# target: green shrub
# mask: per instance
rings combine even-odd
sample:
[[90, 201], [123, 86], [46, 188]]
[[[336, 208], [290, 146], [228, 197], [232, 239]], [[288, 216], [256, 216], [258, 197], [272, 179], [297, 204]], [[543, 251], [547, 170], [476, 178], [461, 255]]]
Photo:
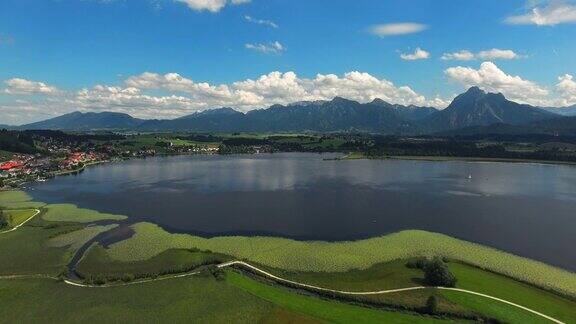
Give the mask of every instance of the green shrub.
[[454, 287], [457, 281], [456, 277], [452, 274], [447, 266], [441, 258], [437, 257], [427, 263], [424, 267], [425, 278], [425, 282], [430, 285], [435, 286]]

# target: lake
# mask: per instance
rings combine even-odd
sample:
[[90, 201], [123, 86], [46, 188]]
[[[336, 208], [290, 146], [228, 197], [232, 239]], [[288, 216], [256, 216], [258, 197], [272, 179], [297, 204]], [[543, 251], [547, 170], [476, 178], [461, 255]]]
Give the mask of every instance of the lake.
[[127, 224], [142, 221], [153, 222], [172, 232], [184, 232], [208, 237], [233, 234], [281, 236], [295, 239], [336, 241], [362, 239], [407, 229], [419, 229], [437, 232], [490, 246], [576, 271], [576, 167], [563, 165], [411, 161], [393, 160], [327, 160], [338, 156], [331, 154], [286, 153], [276, 154], [224, 156], [182, 156], [139, 159], [90, 167], [78, 175], [58, 177], [43, 183], [31, 184], [27, 191], [36, 200], [51, 203], [72, 203], [84, 208], [130, 216], [121, 233], [126, 233]]

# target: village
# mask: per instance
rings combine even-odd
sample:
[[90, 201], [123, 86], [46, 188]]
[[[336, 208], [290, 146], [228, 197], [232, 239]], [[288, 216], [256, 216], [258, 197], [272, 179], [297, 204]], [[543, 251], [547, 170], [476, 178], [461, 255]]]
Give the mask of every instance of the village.
[[118, 161], [133, 158], [141, 158], [159, 155], [190, 154], [217, 154], [219, 150], [218, 145], [214, 144], [207, 145], [183, 140], [166, 136], [148, 135], [117, 136], [109, 137], [85, 137], [53, 132], [51, 133], [34, 133], [34, 152], [28, 153], [21, 153], [5, 152], [9, 154], [0, 157], [0, 188], [16, 188], [27, 182], [37, 181], [41, 182], [58, 175], [72, 174], [83, 171], [86, 166], [102, 163]]
[[109, 160], [107, 154], [91, 152], [86, 153], [82, 152], [73, 152], [64, 158], [59, 158], [44, 156], [40, 154], [16, 154], [8, 161], [0, 163], [0, 187], [6, 186], [17, 187], [25, 182], [34, 181], [43, 181], [54, 176], [69, 173], [78, 172], [82, 170], [86, 165], [99, 163]]

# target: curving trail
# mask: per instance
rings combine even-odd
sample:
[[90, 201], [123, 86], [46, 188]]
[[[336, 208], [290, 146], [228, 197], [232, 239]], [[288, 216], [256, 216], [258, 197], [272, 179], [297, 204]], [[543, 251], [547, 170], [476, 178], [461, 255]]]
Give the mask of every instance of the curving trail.
[[[498, 301], [521, 309], [551, 321], [558, 324], [567, 324], [559, 320], [524, 306], [500, 298], [477, 292], [458, 288], [417, 286], [404, 288], [374, 291], [366, 291], [362, 292], [338, 290], [321, 287], [298, 282], [283, 278], [277, 276], [243, 261], [231, 261], [217, 265], [218, 268], [223, 268], [237, 266], [244, 267], [265, 277], [281, 283], [287, 283], [294, 286], [318, 291], [329, 292], [353, 296], [379, 295], [407, 291], [427, 289], [434, 289], [455, 291], [474, 295]], [[200, 274], [200, 271], [193, 271], [193, 272], [151, 279], [147, 279], [123, 283], [103, 285], [91, 285], [69, 280], [63, 280], [66, 284], [78, 287], [89, 288], [106, 288], [127, 286], [165, 280], [188, 277]], [[57, 278], [39, 275], [35, 276], [29, 275], [27, 276], [0, 276], [0, 279], [18, 279], [35, 277], [36, 278], [47, 278], [57, 280]]]
[[217, 266], [221, 268], [230, 266], [239, 265], [247, 268], [273, 280], [286, 283], [304, 288], [308, 288], [313, 290], [329, 292], [347, 295], [375, 295], [386, 294], [405, 291], [427, 289], [432, 288], [442, 290], [448, 290], [471, 294], [498, 301], [524, 310], [559, 324], [565, 324], [564, 322], [529, 308], [523, 306], [500, 298], [468, 290], [456, 288], [442, 287], [433, 287], [417, 286], [405, 288], [378, 291], [358, 292], [346, 291], [330, 289], [306, 284], [282, 278], [244, 262], [240, 261], [231, 261]]
[[[399, 292], [434, 288], [434, 289], [455, 291], [474, 295], [498, 301], [521, 309], [551, 321], [558, 324], [567, 324], [559, 320], [524, 306], [500, 298], [477, 292], [458, 288], [417, 286], [404, 288], [374, 291], [366, 291], [362, 292], [338, 290], [321, 287], [298, 282], [280, 277], [261, 269], [243, 261], [231, 261], [217, 265], [218, 268], [223, 268], [237, 266], [244, 267], [265, 277], [281, 283], [285, 283], [301, 288], [352, 296], [389, 294]], [[107, 288], [127, 286], [172, 279], [181, 278], [197, 275], [202, 271], [194, 271], [186, 273], [156, 278], [150, 279], [146, 279], [129, 282], [101, 285], [91, 285], [67, 279], [62, 280], [64, 283], [72, 286], [86, 288]], [[10, 275], [0, 276], [0, 280], [33, 279], [42, 279], [61, 280], [53, 276], [38, 274], [32, 274], [30, 275]], [[13, 231], [38, 214], [41, 211], [37, 209], [35, 214], [17, 227], [10, 230]]]
[[0, 234], [5, 234], [16, 230], [28, 222], [40, 213], [40, 210], [38, 209], [34, 209], [35, 211], [35, 213], [23, 222], [20, 224], [8, 230], [2, 231], [0, 231]]

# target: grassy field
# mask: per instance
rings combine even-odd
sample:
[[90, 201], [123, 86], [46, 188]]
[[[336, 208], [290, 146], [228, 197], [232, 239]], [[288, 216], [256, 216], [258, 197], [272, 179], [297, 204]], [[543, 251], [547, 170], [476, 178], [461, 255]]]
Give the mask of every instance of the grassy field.
[[[338, 290], [362, 292], [380, 290], [385, 290], [419, 286], [423, 284], [424, 278], [423, 270], [406, 267], [407, 260], [397, 260], [390, 262], [377, 264], [363, 270], [356, 269], [343, 272], [297, 272], [271, 268], [266, 268], [267, 271], [283, 278], [320, 287]], [[411, 309], [423, 309], [428, 298], [432, 295], [438, 295], [435, 289], [426, 289], [388, 294], [367, 296], [360, 298], [366, 302]], [[438, 305], [440, 312], [461, 315], [469, 315], [473, 313], [444, 298], [439, 298]]]
[[0, 191], [0, 207], [7, 209], [22, 209], [39, 208], [45, 205], [44, 203], [31, 201], [33, 200], [29, 195], [22, 191], [14, 190], [8, 191]]
[[36, 209], [25, 209], [23, 210], [8, 210], [4, 211], [4, 214], [6, 218], [8, 225], [9, 228], [12, 228], [21, 224], [27, 220], [31, 217], [36, 213]]
[[124, 287], [97, 289], [79, 288], [48, 280], [0, 280], [0, 311], [2, 315], [0, 322], [7, 323], [85, 323], [256, 323], [265, 318], [272, 322], [273, 314], [283, 314], [284, 318], [300, 319], [299, 315], [283, 309], [226, 283], [203, 277], [192, 277], [187, 279], [169, 280]]
[[[455, 274], [458, 279], [457, 287], [487, 294], [496, 297], [504, 299], [541, 312], [545, 314], [569, 323], [576, 323], [576, 302], [563, 298], [551, 293], [497, 274], [480, 270], [471, 266], [453, 262], [448, 264], [451, 271]], [[466, 297], [460, 297], [466, 300], [474, 300], [474, 298]]]
[[455, 291], [443, 291], [439, 293], [449, 300], [462, 306], [491, 318], [497, 319], [504, 323], [520, 323], [524, 324], [535, 323], [551, 323], [549, 320], [515, 307], [496, 301]]
[[[458, 279], [457, 287], [483, 293], [516, 303], [570, 323], [576, 322], [576, 302], [526, 284], [518, 282], [510, 278], [467, 265], [455, 262], [448, 262], [449, 267]], [[400, 260], [376, 265], [364, 270], [354, 270], [338, 273], [308, 272], [292, 272], [275, 269], [267, 269], [268, 271], [284, 278], [304, 283], [332, 289], [351, 291], [369, 291], [401, 288], [421, 285], [423, 280], [423, 271], [416, 269], [410, 269], [405, 266], [406, 262]], [[530, 313], [500, 302], [466, 294], [440, 291], [433, 289], [426, 289], [362, 297], [365, 301], [381, 304], [416, 309], [424, 307], [429, 296], [434, 294], [446, 297], [439, 299], [439, 311], [445, 313], [456, 314], [461, 316], [477, 314], [481, 314], [506, 321], [512, 319], [516, 316], [518, 320], [522, 318], [539, 318]], [[503, 317], [493, 311], [510, 312], [512, 317]], [[483, 304], [487, 305], [485, 309], [480, 308]]]
[[228, 256], [194, 250], [180, 249], [174, 249], [168, 250], [150, 259], [144, 261], [128, 262], [121, 262], [110, 259], [102, 245], [96, 244], [91, 246], [77, 266], [76, 270], [79, 275], [86, 278], [101, 275], [108, 278], [121, 278], [126, 274], [131, 274], [135, 278], [148, 277], [161, 274], [185, 272], [205, 264], [223, 263], [230, 260]]
[[147, 223], [134, 224], [135, 235], [128, 239], [112, 245], [108, 252], [112, 258], [121, 261], [134, 261], [145, 260], [172, 248], [198, 248], [202, 250], [208, 250], [248, 260], [267, 266], [293, 271], [328, 272], [340, 272], [356, 269], [365, 269], [378, 263], [421, 256], [442, 256], [458, 260], [543, 287], [576, 296], [576, 274], [538, 262], [493, 249], [440, 234], [421, 231], [404, 231], [380, 237], [365, 240], [350, 242], [304, 242], [281, 238], [265, 237], [218, 237], [209, 239], [182, 234], [171, 234], [156, 225]]
[[68, 261], [72, 255], [67, 249], [50, 247], [45, 243], [53, 237], [73, 231], [81, 229], [82, 226], [66, 224], [59, 226], [49, 226], [41, 225], [34, 219], [16, 231], [0, 235], [0, 275], [27, 274], [42, 274], [57, 275], [65, 268]]
[[427, 323], [446, 322], [432, 317], [421, 316], [405, 313], [371, 309], [334, 301], [324, 300], [308, 296], [296, 294], [280, 288], [264, 284], [232, 271], [227, 271], [227, 281], [233, 285], [242, 289], [254, 295], [292, 311], [313, 316], [328, 322], [335, 323]]
[[111, 225], [99, 226], [93, 226], [87, 227], [71, 232], [59, 235], [50, 239], [47, 243], [49, 247], [56, 247], [61, 248], [66, 247], [71, 252], [75, 251], [79, 249], [85, 244], [92, 239], [101, 233], [105, 232], [117, 227], [117, 224], [109, 224]]
[[52, 204], [46, 206], [47, 211], [43, 214], [42, 218], [47, 221], [87, 223], [104, 220], [123, 220], [127, 218], [126, 216], [117, 215], [102, 213], [88, 209], [82, 209], [70, 204]]
[[402, 288], [421, 285], [423, 278], [423, 272], [419, 269], [410, 269], [405, 266], [406, 260], [396, 260], [390, 262], [380, 263], [363, 270], [355, 269], [344, 272], [301, 272], [289, 271], [273, 268], [266, 268], [266, 270], [280, 277], [321, 287], [339, 290], [352, 291], [360, 291], [382, 290]]

